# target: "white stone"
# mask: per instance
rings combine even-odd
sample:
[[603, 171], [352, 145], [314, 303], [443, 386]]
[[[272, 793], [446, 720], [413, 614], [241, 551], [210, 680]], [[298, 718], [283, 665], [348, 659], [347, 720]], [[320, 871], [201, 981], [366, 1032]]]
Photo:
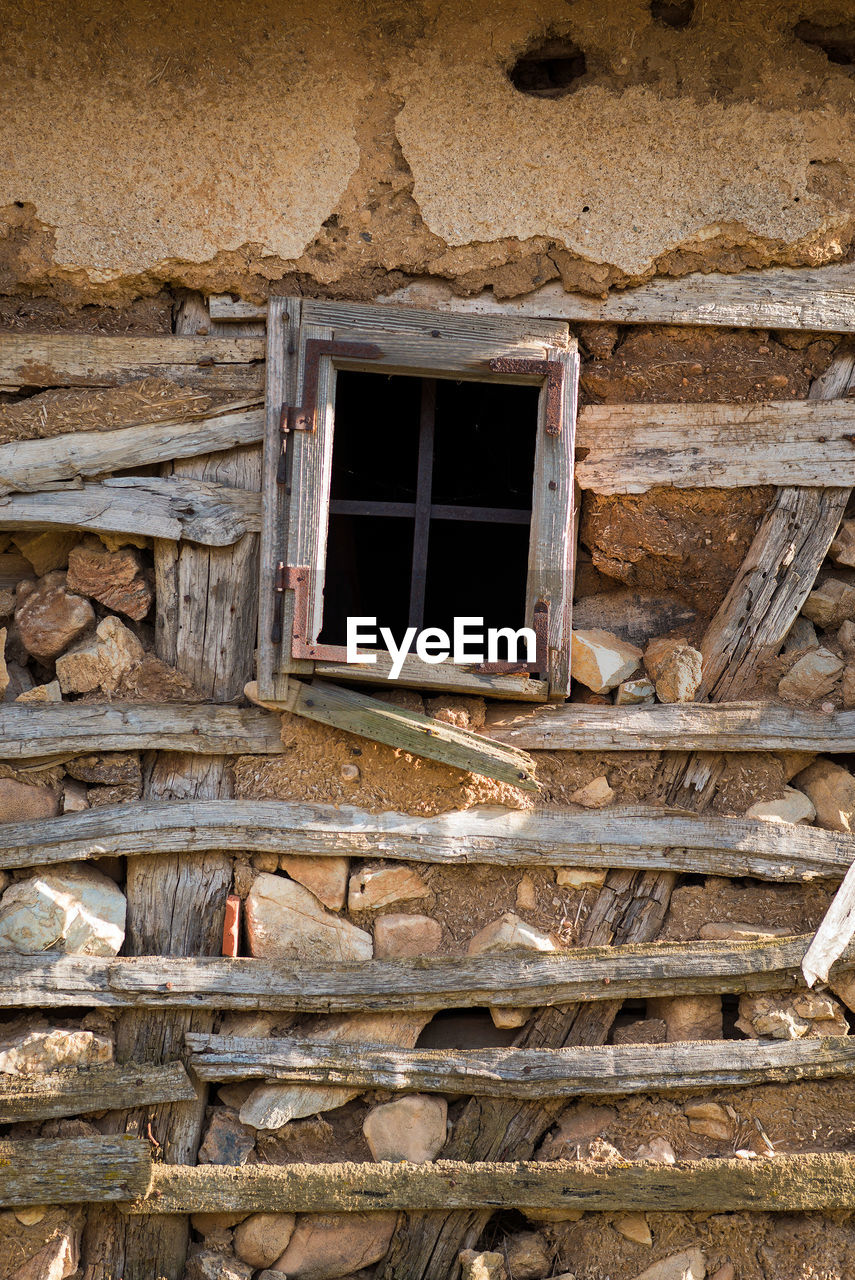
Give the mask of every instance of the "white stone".
[[144, 649], [136, 635], [115, 616], [110, 615], [99, 622], [94, 635], [80, 641], [56, 660], [56, 673], [62, 692], [89, 692], [98, 689], [108, 693], [115, 693], [121, 682], [144, 658]]
[[781, 796], [770, 800], [756, 802], [750, 806], [745, 815], [749, 818], [754, 818], [769, 822], [798, 823], [812, 823], [816, 816], [816, 810], [810, 798], [804, 793], [792, 787], [785, 787]]
[[348, 909], [352, 912], [382, 909], [404, 901], [418, 900], [430, 896], [430, 890], [420, 875], [408, 866], [400, 865], [391, 867], [363, 868], [351, 875], [348, 890]]
[[277, 875], [262, 873], [256, 877], [245, 903], [246, 924], [251, 955], [267, 959], [300, 960], [315, 964], [348, 962], [371, 958], [373, 951], [371, 935], [339, 917], [328, 912], [308, 890], [296, 882]]
[[637, 1276], [634, 1280], [704, 1280], [707, 1274], [705, 1256], [699, 1248], [692, 1248], [655, 1263]]
[[[467, 950], [468, 954], [474, 955], [497, 951], [531, 950], [541, 952], [556, 951], [555, 941], [547, 934], [528, 924], [513, 913], [508, 913], [484, 927], [470, 939]], [[495, 1026], [499, 1028], [512, 1028], [525, 1025], [533, 1011], [529, 1007], [504, 1006], [489, 1009]]]
[[636, 679], [624, 681], [618, 685], [615, 701], [617, 705], [625, 705], [648, 704], [655, 701], [655, 688], [653, 683], [648, 677], [644, 676]]
[[41, 874], [15, 883], [8, 888], [0, 900], [0, 951], [38, 953], [58, 948], [66, 953], [108, 956], [118, 954], [124, 939], [126, 901], [124, 895], [112, 879], [92, 867], [80, 866]]
[[72, 1067], [88, 1067], [110, 1063], [113, 1059], [113, 1044], [109, 1038], [86, 1030], [70, 1030], [39, 1024], [24, 1028], [5, 1028], [0, 1039], [0, 1073], [15, 1076], [41, 1075]]
[[556, 874], [556, 881], [559, 886], [577, 890], [600, 888], [605, 882], [607, 871], [585, 868], [558, 868]]
[[269, 1267], [278, 1259], [288, 1246], [296, 1225], [296, 1215], [288, 1213], [255, 1213], [239, 1224], [234, 1231], [234, 1250], [240, 1259], [255, 1268]]
[[676, 1163], [676, 1155], [670, 1142], [665, 1138], [660, 1136], [652, 1139], [647, 1143], [640, 1145], [636, 1152], [636, 1159], [640, 1161], [671, 1164]]
[[798, 659], [778, 683], [778, 693], [781, 698], [793, 700], [814, 700], [823, 696], [831, 690], [844, 667], [844, 661], [825, 648], [821, 647], [806, 653]]
[[614, 688], [631, 677], [638, 669], [643, 652], [635, 646], [621, 640], [614, 634], [601, 629], [574, 631], [572, 635], [571, 668], [572, 678], [597, 694]]
[[613, 801], [615, 793], [609, 784], [606, 776], [599, 776], [571, 794], [570, 799], [571, 803], [578, 804], [587, 808], [602, 808], [608, 805]]
[[855, 826], [855, 776], [843, 767], [829, 760], [820, 758], [796, 776], [795, 781], [799, 790], [807, 796], [814, 806], [816, 813], [816, 823], [822, 828], [844, 832], [851, 832]]
[[405, 1161], [417, 1164], [433, 1161], [445, 1144], [447, 1133], [447, 1102], [443, 1097], [413, 1093], [373, 1107], [363, 1121], [363, 1132], [375, 1161]]

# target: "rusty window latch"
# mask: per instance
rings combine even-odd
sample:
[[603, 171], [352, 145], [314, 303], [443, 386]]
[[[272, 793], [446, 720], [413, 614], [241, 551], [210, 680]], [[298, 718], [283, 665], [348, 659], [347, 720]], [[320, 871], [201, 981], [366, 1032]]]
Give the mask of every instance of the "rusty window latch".
[[543, 680], [548, 678], [548, 633], [549, 605], [547, 601], [540, 600], [534, 605], [533, 618], [533, 627], [536, 643], [536, 659], [534, 663], [523, 663], [506, 661], [486, 662], [474, 667], [473, 671], [479, 674], [528, 674], [536, 678]]

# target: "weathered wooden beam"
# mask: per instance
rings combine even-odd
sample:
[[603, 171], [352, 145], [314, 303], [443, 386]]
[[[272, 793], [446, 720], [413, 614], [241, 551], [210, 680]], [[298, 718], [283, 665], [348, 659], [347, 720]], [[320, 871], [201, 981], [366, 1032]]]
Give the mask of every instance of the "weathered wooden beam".
[[149, 1143], [129, 1138], [115, 1139], [101, 1137], [56, 1140], [42, 1139], [10, 1140], [0, 1141], [0, 1206], [5, 1208], [14, 1206], [132, 1200], [146, 1195], [149, 1189], [152, 1166]]
[[582, 812], [576, 809], [521, 811], [472, 809], [423, 818], [388, 811], [375, 814], [352, 806], [308, 805], [274, 801], [178, 800], [98, 808], [37, 822], [3, 824], [0, 869], [31, 866], [117, 854], [130, 857], [158, 853], [199, 853], [215, 849], [328, 856], [381, 857], [443, 865], [562, 866], [614, 867], [754, 877], [778, 881], [801, 881], [818, 877], [841, 878], [855, 860], [855, 836], [804, 825], [785, 825], [748, 819], [701, 816], [641, 806]]
[[680, 488], [733, 487], [768, 484], [809, 487], [852, 486], [855, 482], [855, 402], [842, 399], [774, 402], [758, 404], [616, 404], [587, 406], [580, 411], [577, 433], [578, 455], [574, 474], [581, 488], [600, 494], [641, 494], [657, 484]]
[[137, 1063], [68, 1070], [41, 1076], [0, 1076], [0, 1124], [78, 1115], [134, 1105], [152, 1106], [158, 1103], [196, 1101], [197, 1094], [181, 1062], [174, 1062], [161, 1066]]
[[521, 708], [516, 704], [488, 709], [486, 730], [493, 739], [529, 750], [617, 751], [636, 750], [739, 752], [795, 750], [828, 753], [855, 752], [855, 712], [845, 711], [827, 715], [775, 702], [735, 702], [634, 706], [595, 706], [575, 704]]
[[855, 1075], [855, 1037], [842, 1036], [796, 1041], [757, 1040], [610, 1046], [581, 1046], [559, 1049], [398, 1050], [271, 1039], [186, 1035], [192, 1069], [202, 1079], [221, 1083], [254, 1079], [302, 1084], [340, 1085], [360, 1089], [408, 1090], [526, 1099], [680, 1091]]
[[0, 529], [24, 530], [30, 528], [54, 527], [140, 534], [173, 541], [183, 540], [220, 547], [234, 543], [246, 533], [260, 528], [260, 500], [258, 495], [227, 486], [173, 477], [109, 477], [100, 482], [63, 485], [36, 493], [14, 493], [0, 496]]
[[23, 387], [94, 386], [112, 385], [150, 376], [182, 382], [190, 382], [207, 388], [250, 394], [262, 391], [265, 349], [263, 337], [108, 336], [85, 333], [28, 334], [8, 332], [0, 334], [0, 385]]
[[307, 683], [293, 678], [289, 683], [286, 699], [271, 705], [318, 722], [368, 738], [417, 755], [514, 785], [524, 790], [538, 791], [538, 784], [535, 778], [535, 762], [522, 750], [493, 741], [488, 737], [442, 723], [427, 716], [318, 679]]
[[16, 441], [0, 446], [0, 494], [34, 492], [47, 485], [80, 477], [90, 477], [173, 459], [188, 457], [260, 442], [263, 432], [263, 409], [257, 400], [225, 405], [218, 408], [168, 421], [158, 421], [101, 431], [76, 432], [42, 439]]
[[[458, 297], [445, 282], [415, 282], [378, 301], [486, 316], [548, 317], [627, 324], [674, 324], [845, 332], [855, 330], [855, 266], [848, 264], [809, 268], [775, 268], [730, 274], [696, 273], [677, 279], [658, 278], [633, 288], [611, 291], [605, 298], [569, 293], [556, 281], [515, 300], [497, 300], [489, 290], [473, 297]], [[221, 295], [210, 298], [211, 316], [224, 321], [264, 319], [265, 307]]]
[[420, 1165], [404, 1163], [351, 1163], [180, 1167], [160, 1164], [153, 1165], [151, 1195], [126, 1207], [131, 1214], [218, 1212], [356, 1212], [409, 1209], [442, 1210], [469, 1208], [561, 1209], [591, 1211], [645, 1210], [674, 1212], [710, 1209], [714, 1211], [787, 1212], [849, 1208], [855, 1205], [855, 1156], [842, 1153], [780, 1155], [772, 1159], [705, 1159], [672, 1164], [585, 1161], [477, 1163], [442, 1161]]
[[[417, 1010], [489, 1006], [523, 1007], [692, 994], [797, 989], [805, 988], [800, 966], [810, 936], [799, 936], [760, 943], [710, 942], [633, 944], [615, 947], [579, 947], [571, 951], [517, 956], [446, 957], [396, 961], [374, 960], [325, 968], [253, 959], [190, 958], [170, 956], [93, 957], [55, 954], [0, 955], [0, 1008], [84, 1006], [118, 1008], [278, 1009], [312, 1013]], [[855, 953], [851, 947], [835, 968], [840, 973], [855, 966]]]
[[[456, 692], [466, 695], [479, 695], [494, 699], [521, 700], [528, 702], [547, 701], [549, 682], [522, 674], [512, 675], [486, 675], [447, 663], [432, 665], [421, 661], [412, 654], [404, 658], [399, 676], [388, 687], [414, 688], [426, 691]], [[337, 678], [356, 683], [361, 682], [382, 686], [388, 677], [393, 661], [389, 652], [377, 651], [375, 664], [317, 662], [314, 669], [318, 676]]]

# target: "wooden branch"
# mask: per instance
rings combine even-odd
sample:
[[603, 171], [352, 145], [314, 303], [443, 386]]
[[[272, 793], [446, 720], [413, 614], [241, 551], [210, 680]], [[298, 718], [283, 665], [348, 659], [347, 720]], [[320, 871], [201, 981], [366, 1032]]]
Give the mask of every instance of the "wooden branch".
[[580, 1047], [560, 1049], [396, 1050], [355, 1045], [316, 1044], [284, 1039], [246, 1039], [228, 1036], [186, 1035], [192, 1069], [201, 1079], [220, 1082], [260, 1079], [298, 1084], [342, 1085], [350, 1088], [432, 1092], [527, 1099], [649, 1092], [659, 1093], [855, 1075], [855, 1036], [777, 1042], [765, 1040]]
[[117, 1139], [100, 1137], [57, 1140], [35, 1139], [0, 1141], [0, 1206], [6, 1208], [15, 1206], [112, 1201], [126, 1201], [148, 1194], [152, 1166], [149, 1144], [134, 1138]]
[[[674, 324], [845, 332], [855, 330], [855, 267], [848, 265], [814, 268], [775, 268], [731, 274], [695, 273], [676, 280], [659, 278], [630, 289], [611, 291], [605, 298], [569, 293], [556, 281], [513, 301], [499, 301], [488, 291], [474, 297], [456, 297], [449, 286], [441, 282], [416, 282], [377, 302], [398, 303], [476, 315], [549, 317], [613, 323]], [[210, 298], [211, 317], [224, 321], [264, 319], [266, 307], [222, 296]]]
[[580, 487], [601, 494], [639, 494], [658, 484], [681, 488], [732, 487], [767, 484], [817, 487], [855, 485], [855, 402], [844, 400], [770, 402], [759, 404], [615, 404], [586, 406], [579, 415], [577, 443], [581, 451], [574, 471]]
[[[566, 952], [388, 961], [376, 960], [324, 968], [262, 960], [144, 956], [109, 958], [56, 954], [0, 955], [0, 1008], [58, 1007], [271, 1009], [318, 1013], [414, 1010], [473, 1007], [521, 1007], [689, 994], [804, 989], [800, 966], [809, 938], [801, 936], [760, 943], [715, 942], [657, 943], [581, 948]], [[855, 955], [851, 948], [837, 966], [839, 972], [855, 967]]]
[[222, 405], [204, 414], [101, 431], [78, 432], [42, 439], [19, 441], [0, 446], [0, 495], [12, 492], [35, 492], [49, 484], [85, 476], [90, 477], [173, 459], [184, 458], [259, 442], [263, 433], [263, 408], [256, 402]]
[[798, 824], [784, 826], [759, 820], [695, 815], [642, 806], [595, 811], [567, 810], [513, 811], [476, 809], [423, 818], [392, 812], [375, 814], [351, 806], [305, 805], [274, 801], [205, 800], [175, 801], [97, 808], [44, 821], [3, 824], [0, 869], [43, 865], [108, 855], [131, 856], [179, 852], [189, 854], [216, 850], [294, 853], [315, 856], [385, 857], [426, 864], [457, 865], [615, 867], [754, 877], [781, 882], [842, 877], [855, 860], [855, 836]]
[[163, 1066], [135, 1063], [63, 1071], [42, 1076], [30, 1075], [24, 1077], [0, 1076], [0, 1124], [81, 1115], [134, 1105], [151, 1106], [163, 1102], [196, 1101], [197, 1094], [181, 1062], [173, 1062]]
[[279, 717], [257, 709], [207, 704], [75, 704], [25, 705], [0, 705], [0, 758], [5, 760], [35, 758], [60, 754], [154, 749], [164, 751], [218, 754], [279, 754], [282, 750]]
[[353, 1212], [428, 1209], [495, 1208], [673, 1212], [697, 1210], [789, 1212], [846, 1208], [855, 1205], [855, 1156], [843, 1153], [780, 1155], [772, 1159], [705, 1159], [674, 1164], [584, 1161], [479, 1163], [440, 1161], [419, 1165], [400, 1163], [351, 1163], [182, 1167], [154, 1164], [150, 1196], [126, 1207], [130, 1214], [220, 1212]]
[[828, 753], [855, 751], [855, 711], [824, 715], [779, 703], [739, 702], [713, 705], [699, 703], [627, 707], [572, 704], [521, 709], [516, 705], [488, 710], [487, 731], [493, 739], [529, 750], [620, 751], [632, 750], [771, 751], [797, 750]]
[[32, 334], [6, 332], [0, 335], [0, 385], [26, 387], [93, 386], [110, 385], [148, 377], [157, 377], [202, 386], [209, 389], [236, 391], [245, 395], [262, 392], [265, 348], [263, 338], [156, 336], [110, 336], [85, 333]]
[[184, 540], [215, 546], [231, 545], [247, 532], [257, 531], [260, 526], [260, 500], [258, 496], [232, 487], [173, 477], [109, 477], [98, 483], [64, 485], [34, 494], [18, 493], [0, 496], [0, 529], [40, 528], [45, 526], [140, 534], [175, 541]]
[[295, 679], [290, 681], [287, 698], [281, 703], [271, 704], [293, 713], [465, 771], [469, 771], [509, 783], [523, 790], [538, 791], [534, 761], [524, 751], [496, 743], [487, 737], [442, 723], [427, 716], [318, 679], [306, 683]]

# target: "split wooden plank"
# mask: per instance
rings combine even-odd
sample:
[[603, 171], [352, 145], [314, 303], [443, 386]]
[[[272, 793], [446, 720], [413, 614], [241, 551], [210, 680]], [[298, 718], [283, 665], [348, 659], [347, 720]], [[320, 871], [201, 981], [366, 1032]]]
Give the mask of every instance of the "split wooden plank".
[[194, 1072], [202, 1079], [221, 1083], [256, 1079], [297, 1084], [343, 1085], [349, 1088], [431, 1092], [528, 1099], [598, 1095], [625, 1095], [643, 1092], [665, 1093], [855, 1075], [855, 1037], [842, 1036], [796, 1041], [753, 1040], [649, 1045], [586, 1046], [558, 1049], [396, 1050], [273, 1039], [189, 1035], [185, 1038]]
[[[729, 274], [715, 273], [694, 273], [676, 280], [659, 278], [625, 290], [612, 290], [605, 298], [567, 292], [555, 281], [516, 300], [497, 300], [489, 290], [473, 297], [456, 297], [451, 287], [438, 282], [415, 283], [376, 301], [387, 304], [405, 304], [481, 316], [546, 317], [625, 324], [674, 324], [846, 332], [855, 330], [855, 266], [848, 264], [809, 268], [775, 268]], [[227, 322], [264, 318], [265, 307], [221, 295], [210, 298], [211, 317]]]
[[842, 712], [826, 715], [780, 703], [760, 702], [706, 703], [617, 707], [570, 704], [521, 709], [517, 706], [489, 708], [486, 729], [493, 739], [528, 750], [619, 751], [635, 750], [688, 751], [776, 751], [793, 750], [842, 754], [855, 750], [855, 712]]
[[295, 679], [290, 682], [286, 699], [274, 704], [283, 710], [461, 769], [510, 783], [524, 790], [538, 791], [534, 761], [524, 752], [513, 746], [501, 745], [487, 737], [442, 723], [423, 714], [375, 699], [349, 689], [315, 679], [308, 683]]
[[149, 1144], [140, 1140], [100, 1138], [0, 1140], [0, 1206], [5, 1208], [17, 1206], [130, 1200], [148, 1194], [152, 1166]]
[[[55, 954], [0, 955], [0, 1008], [79, 1006], [117, 1008], [288, 1010], [309, 1013], [344, 1013], [474, 1007], [533, 1007], [667, 996], [805, 989], [800, 965], [810, 937], [800, 936], [759, 943], [713, 942], [627, 944], [614, 947], [579, 947], [571, 951], [515, 956], [450, 957], [392, 961], [374, 960], [325, 968], [259, 960], [140, 955], [110, 958]], [[855, 967], [855, 951], [850, 947], [833, 972], [841, 973]]]
[[150, 535], [157, 539], [182, 540], [216, 546], [224, 546], [236, 543], [245, 533], [259, 530], [261, 517], [259, 496], [229, 486], [173, 477], [108, 477], [98, 483], [64, 484], [36, 493], [16, 493], [0, 496], [0, 529], [24, 530], [32, 528], [55, 527]]
[[163, 705], [139, 703], [80, 704], [0, 705], [0, 756], [3, 760], [38, 758], [57, 754], [137, 750], [153, 750], [224, 755], [235, 754], [279, 754], [282, 750], [279, 718], [259, 709], [197, 703]]
[[483, 1208], [674, 1212], [695, 1210], [769, 1212], [789, 1212], [851, 1208], [855, 1203], [855, 1156], [844, 1153], [810, 1153], [749, 1161], [741, 1159], [705, 1159], [674, 1164], [584, 1161], [476, 1163], [443, 1160], [421, 1165], [402, 1163], [304, 1164], [182, 1167], [154, 1164], [150, 1196], [126, 1207], [130, 1214], [220, 1212], [349, 1212]]
[[[414, 688], [426, 691], [449, 691], [506, 700], [522, 700], [527, 702], [546, 701], [549, 687], [548, 682], [524, 674], [500, 676], [479, 674], [475, 671], [447, 663], [432, 665], [421, 661], [412, 654], [404, 658], [400, 673], [388, 687]], [[375, 664], [315, 662], [317, 676], [382, 685], [388, 677], [393, 664], [392, 656], [386, 651], [374, 651]]]
[[488, 865], [511, 867], [540, 866], [611, 867], [753, 877], [780, 882], [807, 881], [817, 877], [842, 878], [855, 860], [855, 836], [807, 826], [671, 812], [650, 806], [618, 807], [604, 812], [569, 809], [522, 811], [469, 809], [423, 818], [393, 812], [372, 813], [350, 806], [310, 805], [260, 800], [206, 799], [97, 808], [42, 821], [3, 824], [0, 870], [115, 855], [131, 857], [159, 853], [199, 853], [215, 849], [324, 856], [378, 857], [449, 866]]
[[173, 1062], [162, 1066], [135, 1063], [62, 1071], [41, 1076], [29, 1075], [25, 1077], [5, 1076], [0, 1079], [0, 1124], [79, 1115], [132, 1105], [151, 1106], [159, 1103], [196, 1101], [196, 1092], [181, 1062]]
[[168, 421], [158, 421], [108, 430], [71, 433], [43, 439], [16, 441], [0, 446], [0, 494], [35, 492], [49, 484], [84, 477], [98, 476], [111, 472], [260, 442], [263, 434], [263, 409], [259, 400], [224, 405], [212, 410]]
[[84, 333], [28, 334], [7, 332], [0, 335], [0, 385], [22, 387], [46, 387], [111, 385], [151, 376], [203, 386], [207, 389], [235, 391], [242, 394], [257, 394], [263, 391], [265, 345], [262, 337], [113, 336]]
[[773, 402], [758, 404], [641, 404], [590, 405], [579, 412], [575, 476], [581, 488], [600, 494], [641, 494], [657, 484], [680, 488], [733, 487], [768, 484], [809, 487], [852, 486], [855, 482], [855, 401], [843, 399]]

